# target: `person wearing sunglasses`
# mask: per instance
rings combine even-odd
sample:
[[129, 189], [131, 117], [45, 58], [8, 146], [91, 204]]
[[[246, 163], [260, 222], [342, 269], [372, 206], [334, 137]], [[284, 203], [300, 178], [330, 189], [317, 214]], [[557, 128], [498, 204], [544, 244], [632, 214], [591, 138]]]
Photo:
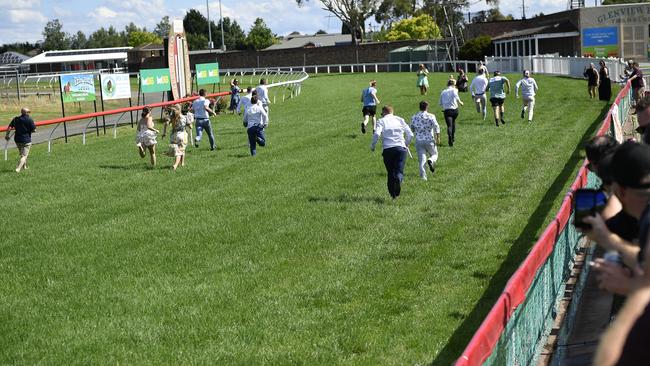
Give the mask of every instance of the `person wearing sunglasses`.
[[641, 136], [641, 140], [646, 144], [650, 144], [650, 96], [646, 96], [638, 101], [635, 108], [637, 119], [638, 127], [636, 130]]
[[10, 123], [7, 130], [5, 138], [8, 142], [10, 138], [10, 133], [11, 129], [15, 129], [14, 141], [18, 149], [20, 157], [19, 161], [15, 170], [17, 173], [22, 171], [23, 169], [27, 169], [27, 160], [32, 143], [31, 134], [35, 131], [36, 127], [34, 121], [30, 116], [31, 110], [24, 106], [21, 110], [21, 115], [14, 118]]

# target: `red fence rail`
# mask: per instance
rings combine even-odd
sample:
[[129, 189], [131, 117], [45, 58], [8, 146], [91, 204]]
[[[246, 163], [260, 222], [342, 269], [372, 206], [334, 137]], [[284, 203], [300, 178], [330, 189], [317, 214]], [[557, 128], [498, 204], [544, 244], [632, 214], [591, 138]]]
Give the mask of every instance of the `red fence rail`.
[[[457, 366], [476, 366], [481, 365], [490, 357], [508, 322], [519, 305], [523, 303], [534, 279], [538, 271], [546, 261], [553, 250], [557, 238], [567, 225], [572, 212], [573, 192], [577, 189], [584, 187], [587, 183], [587, 163], [585, 159], [567, 195], [564, 199], [558, 212], [552, 222], [548, 225], [523, 262], [508, 281], [502, 293], [484, 320], [455, 364]], [[619, 93], [597, 132], [597, 135], [604, 135], [610, 128], [612, 121], [612, 114], [614, 106], [618, 106], [622, 98], [629, 93], [630, 84], [629, 81]]]

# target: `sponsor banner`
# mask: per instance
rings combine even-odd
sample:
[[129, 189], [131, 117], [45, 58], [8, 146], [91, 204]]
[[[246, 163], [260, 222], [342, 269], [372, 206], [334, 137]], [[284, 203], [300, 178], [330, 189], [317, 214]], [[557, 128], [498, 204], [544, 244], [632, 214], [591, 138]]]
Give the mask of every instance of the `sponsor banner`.
[[197, 85], [215, 84], [220, 82], [219, 69], [219, 63], [208, 63], [206, 64], [197, 64], [196, 67]]
[[582, 30], [582, 55], [589, 57], [619, 57], [619, 42], [618, 27], [603, 27], [601, 28], [586, 28]]
[[131, 87], [130, 83], [129, 74], [125, 73], [117, 73], [115, 74], [101, 74], [100, 76], [103, 99], [105, 100], [126, 99], [131, 98]]
[[60, 75], [61, 91], [64, 103], [90, 101], [96, 101], [96, 95], [94, 79], [94, 75], [82, 74], [68, 74], [68, 75]]
[[170, 76], [169, 69], [165, 68], [163, 69], [145, 69], [140, 71], [141, 85], [141, 91], [144, 93], [149, 93], [171, 91]]

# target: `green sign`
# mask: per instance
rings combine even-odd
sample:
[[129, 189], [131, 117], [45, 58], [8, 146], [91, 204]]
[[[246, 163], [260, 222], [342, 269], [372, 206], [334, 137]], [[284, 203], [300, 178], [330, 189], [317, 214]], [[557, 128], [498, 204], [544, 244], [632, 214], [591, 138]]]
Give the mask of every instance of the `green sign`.
[[163, 69], [146, 69], [140, 71], [141, 87], [141, 91], [144, 93], [149, 93], [171, 91], [170, 74], [168, 67]]
[[94, 79], [94, 75], [90, 74], [67, 74], [67, 75], [60, 75], [61, 91], [64, 103], [74, 102], [95, 101], [96, 99]]
[[197, 85], [214, 84], [220, 82], [219, 69], [219, 63], [209, 63], [207, 64], [197, 64], [196, 67]]

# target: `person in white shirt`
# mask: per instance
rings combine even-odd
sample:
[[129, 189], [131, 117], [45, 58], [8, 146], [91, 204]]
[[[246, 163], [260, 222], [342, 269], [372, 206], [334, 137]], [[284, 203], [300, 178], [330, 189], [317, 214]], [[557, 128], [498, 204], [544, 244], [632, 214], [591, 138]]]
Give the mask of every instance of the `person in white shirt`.
[[407, 154], [407, 147], [413, 137], [413, 134], [406, 122], [400, 117], [393, 115], [393, 108], [389, 105], [385, 105], [382, 109], [382, 118], [377, 121], [370, 149], [374, 152], [377, 142], [381, 136], [383, 151], [382, 155], [387, 172], [387, 185], [389, 193], [394, 200], [401, 194], [401, 183], [404, 177], [403, 173]]
[[248, 137], [251, 154], [252, 156], [256, 156], [256, 143], [263, 147], [266, 145], [266, 137], [264, 131], [269, 122], [268, 115], [262, 104], [258, 99], [258, 95], [252, 95], [250, 107], [245, 110], [243, 123], [247, 130]]
[[260, 85], [257, 86], [256, 89], [259, 101], [261, 102], [264, 107], [264, 108], [268, 115], [269, 111], [270, 99], [269, 99], [267, 82], [265, 78], [261, 78], [263, 79], [260, 79]]
[[[419, 163], [419, 170], [420, 176], [423, 180], [427, 180], [425, 165], [427, 163], [432, 174], [435, 172], [435, 167], [438, 157], [438, 153], [436, 145], [440, 143], [440, 128], [435, 116], [427, 111], [429, 104], [425, 101], [421, 101], [419, 106], [420, 111], [412, 117], [411, 131], [415, 134], [416, 142], [416, 151]], [[426, 157], [428, 153], [429, 158]]]
[[521, 91], [523, 104], [521, 112], [521, 117], [523, 120], [526, 110], [528, 110], [528, 122], [531, 123], [533, 119], [533, 112], [535, 104], [535, 95], [538, 90], [538, 86], [534, 78], [530, 77], [530, 70], [525, 70], [523, 74], [525, 76], [515, 84], [515, 95], [518, 99], [518, 92], [521, 87]]
[[244, 113], [247, 108], [250, 107], [251, 101], [251, 99], [254, 93], [256, 94], [256, 90], [255, 92], [250, 86], [246, 89], [247, 93], [247, 94], [241, 97], [236, 110], [238, 114], [240, 114]]
[[444, 116], [447, 127], [448, 143], [452, 148], [455, 141], [455, 122], [459, 114], [458, 109], [459, 105], [463, 105], [458, 93], [458, 91], [455, 86], [457, 82], [453, 79], [449, 79], [447, 83], [448, 87], [441, 92], [439, 100], [439, 103], [444, 112]]
[[203, 129], [208, 134], [211, 150], [215, 150], [216, 146], [213, 131], [209, 117], [211, 115], [216, 115], [213, 110], [209, 107], [210, 103], [205, 97], [206, 93], [205, 89], [199, 89], [199, 98], [194, 101], [191, 106], [196, 124], [196, 129], [195, 146], [197, 149], [202, 138]]
[[472, 81], [470, 87], [470, 91], [473, 99], [476, 105], [477, 112], [483, 115], [483, 120], [485, 120], [487, 115], [487, 106], [486, 89], [488, 84], [488, 80], [486, 76], [483, 68], [479, 68], [478, 74]]
[[487, 77], [489, 74], [488, 70], [484, 62], [483, 61], [479, 61], [479, 64], [477, 68], [477, 73], [479, 70], [483, 70], [483, 74]]

